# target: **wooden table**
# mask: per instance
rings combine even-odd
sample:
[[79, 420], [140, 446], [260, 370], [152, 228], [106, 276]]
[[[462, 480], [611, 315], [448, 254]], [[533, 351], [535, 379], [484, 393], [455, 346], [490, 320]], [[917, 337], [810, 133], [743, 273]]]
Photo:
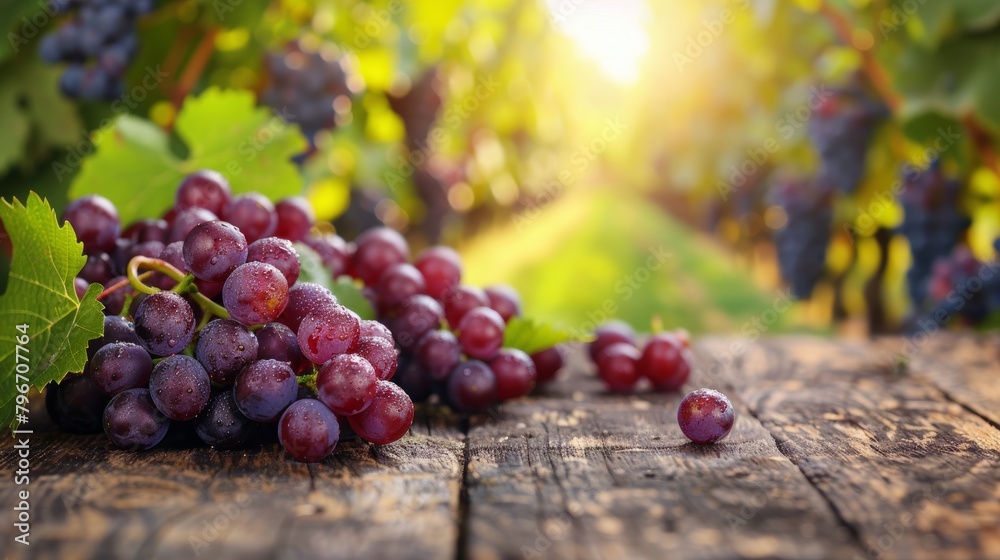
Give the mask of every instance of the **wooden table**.
[[[797, 337], [748, 342], [713, 338], [697, 343], [699, 368], [690, 385], [723, 389], [738, 408], [736, 428], [728, 439], [714, 447], [688, 444], [675, 424], [678, 394], [607, 395], [577, 352], [567, 376], [539, 395], [506, 404], [491, 416], [467, 419], [436, 410], [420, 412], [409, 436], [394, 445], [377, 447], [355, 442], [342, 443], [332, 459], [310, 466], [291, 462], [276, 444], [235, 452], [180, 448], [133, 454], [114, 450], [103, 436], [75, 437], [39, 431], [31, 439], [31, 546], [14, 545], [11, 522], [0, 523], [1, 549], [8, 558], [85, 559], [485, 558], [673, 558], [830, 558], [909, 559], [1000, 558], [1000, 339], [939, 336], [913, 343], [897, 339], [858, 344]], [[5, 442], [0, 499], [9, 522], [15, 498], [13, 455]]]

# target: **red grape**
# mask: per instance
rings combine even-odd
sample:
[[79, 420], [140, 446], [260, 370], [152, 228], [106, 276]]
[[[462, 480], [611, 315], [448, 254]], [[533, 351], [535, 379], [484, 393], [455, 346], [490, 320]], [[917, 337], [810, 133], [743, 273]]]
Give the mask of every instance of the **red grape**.
[[117, 210], [109, 200], [99, 195], [88, 195], [72, 201], [65, 209], [63, 213], [63, 219], [72, 225], [78, 241], [84, 244], [84, 253], [89, 255], [104, 252], [111, 253], [115, 248], [115, 244], [120, 232], [120, 220]]
[[346, 354], [333, 357], [321, 367], [316, 378], [316, 385], [319, 399], [336, 414], [343, 416], [349, 416], [359, 413], [370, 405], [375, 396], [378, 379], [374, 369], [369, 362], [360, 356], [352, 354]]
[[248, 243], [273, 235], [277, 227], [278, 220], [274, 205], [263, 195], [256, 193], [250, 193], [235, 197], [223, 212], [223, 218], [241, 230], [245, 236]]
[[439, 327], [443, 318], [443, 311], [439, 303], [428, 295], [419, 294], [410, 297], [403, 301], [398, 308], [396, 315], [390, 322], [390, 329], [396, 342], [404, 349], [413, 348], [423, 335], [430, 331]]
[[173, 420], [184, 421], [194, 418], [207, 406], [211, 396], [211, 382], [209, 375], [198, 361], [186, 355], [176, 355], [164, 359], [156, 365], [149, 380], [149, 389], [154, 404], [164, 415]]
[[367, 285], [375, 286], [382, 272], [394, 264], [402, 263], [407, 261], [409, 252], [408, 246], [404, 238], [397, 232], [389, 228], [381, 227], [368, 230], [356, 239], [357, 247], [351, 259], [351, 267], [352, 273]]
[[283, 199], [274, 206], [278, 221], [275, 236], [291, 241], [302, 241], [307, 235], [316, 222], [315, 213], [309, 201], [302, 197], [298, 196]]
[[638, 370], [638, 361], [641, 355], [638, 349], [628, 343], [618, 342], [605, 347], [598, 356], [597, 361], [598, 374], [609, 390], [615, 392], [624, 392], [631, 391], [640, 378]]
[[289, 299], [288, 285], [283, 274], [274, 266], [259, 262], [250, 262], [237, 267], [225, 282], [222, 294], [225, 308], [234, 319], [248, 326], [264, 324], [276, 320], [285, 309]]
[[434, 381], [444, 381], [461, 360], [461, 347], [454, 334], [446, 330], [434, 330], [425, 334], [420, 340], [415, 349], [415, 359], [426, 371]]
[[439, 300], [443, 299], [448, 292], [459, 285], [462, 273], [461, 258], [452, 248], [440, 245], [424, 249], [414, 262], [415, 267], [420, 271], [426, 281], [426, 293]]
[[726, 396], [715, 390], [702, 388], [690, 393], [681, 401], [677, 415], [678, 423], [685, 436], [695, 443], [704, 444], [717, 442], [728, 436], [734, 424], [735, 418], [735, 412], [731, 403]]
[[196, 278], [210, 282], [220, 282], [226, 280], [235, 269], [247, 261], [248, 251], [247, 241], [238, 228], [226, 222], [218, 221], [211, 221], [196, 225], [185, 238], [183, 245], [183, 259], [187, 268]]
[[370, 405], [361, 413], [348, 417], [348, 422], [357, 435], [370, 442], [379, 445], [384, 445], [399, 440], [407, 433], [413, 420], [414, 408], [412, 401], [400, 387], [391, 382], [380, 380], [377, 383], [375, 396]]
[[332, 454], [340, 438], [340, 428], [338, 419], [330, 410], [319, 401], [314, 399], [303, 399], [295, 402], [284, 412], [279, 422], [278, 434], [281, 445], [296, 461], [311, 463], [320, 461]]
[[307, 315], [302, 321], [297, 334], [299, 346], [304, 356], [314, 363], [322, 364], [336, 355], [347, 353], [355, 347], [360, 331], [360, 321], [357, 315], [345, 307], [338, 304], [320, 309]]
[[293, 286], [299, 277], [301, 265], [298, 254], [290, 241], [277, 237], [267, 237], [251, 243], [248, 248], [246, 262], [261, 262], [269, 264], [275, 267], [285, 276], [288, 286]]
[[147, 389], [137, 388], [124, 391], [113, 397], [104, 412], [103, 423], [106, 434], [113, 444], [120, 448], [133, 451], [150, 449], [162, 441], [167, 432], [170, 422], [155, 406]]
[[537, 372], [533, 362], [527, 354], [520, 350], [508, 348], [502, 350], [489, 362], [489, 366], [496, 376], [497, 392], [497, 398], [502, 401], [520, 397], [528, 394], [535, 385], [537, 377]]
[[425, 281], [419, 270], [407, 263], [399, 263], [389, 267], [380, 275], [376, 289], [378, 294], [379, 302], [383, 309], [390, 310], [394, 308], [408, 297], [423, 293], [426, 289]]
[[477, 307], [489, 307], [489, 302], [488, 298], [483, 290], [470, 286], [458, 286], [447, 292], [443, 301], [445, 313], [448, 324], [454, 328], [457, 326], [466, 313]]
[[535, 365], [537, 374], [537, 384], [540, 385], [553, 381], [564, 364], [564, 358], [558, 346], [532, 354], [531, 358]]
[[616, 343], [626, 343], [635, 346], [635, 334], [631, 326], [621, 321], [613, 320], [603, 324], [594, 331], [595, 339], [588, 345], [588, 349], [591, 359], [596, 361], [598, 356], [604, 348]]
[[687, 380], [691, 371], [691, 367], [688, 355], [682, 344], [681, 340], [671, 333], [660, 333], [654, 335], [650, 338], [642, 352], [638, 365], [639, 374], [647, 378], [655, 389], [673, 391], [680, 389]]
[[489, 307], [493, 309], [499, 313], [505, 323], [510, 321], [510, 319], [521, 314], [521, 303], [519, 294], [512, 287], [505, 285], [498, 285], [489, 287], [484, 290], [489, 302]]
[[217, 215], [222, 213], [231, 200], [231, 189], [227, 180], [218, 172], [211, 170], [201, 170], [186, 176], [176, 191], [176, 206], [180, 209], [195, 207], [203, 208]]
[[465, 353], [470, 357], [483, 360], [489, 360], [496, 356], [503, 343], [504, 333], [504, 321], [496, 311], [487, 307], [479, 307], [467, 312], [458, 325], [458, 339]]
[[483, 361], [471, 360], [459, 364], [450, 374], [447, 383], [447, 391], [448, 399], [452, 406], [461, 411], [474, 413], [484, 411], [497, 401], [497, 379], [495, 374]]
[[337, 299], [328, 289], [318, 284], [307, 282], [302, 282], [292, 286], [289, 292], [289, 299], [285, 311], [279, 316], [278, 321], [294, 331], [298, 331], [301, 323], [305, 316], [313, 312], [337, 305]]
[[393, 343], [381, 337], [360, 337], [358, 341], [356, 353], [370, 363], [374, 369], [378, 379], [387, 380], [392, 378], [398, 365], [398, 358], [397, 351]]

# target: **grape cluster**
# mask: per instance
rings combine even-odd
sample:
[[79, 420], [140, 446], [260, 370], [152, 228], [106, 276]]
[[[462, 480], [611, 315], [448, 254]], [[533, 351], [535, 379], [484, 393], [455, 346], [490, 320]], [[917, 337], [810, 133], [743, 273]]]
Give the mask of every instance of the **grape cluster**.
[[918, 170], [908, 167], [904, 168], [902, 175], [902, 190], [900, 199], [904, 212], [904, 219], [899, 228], [900, 233], [908, 239], [913, 264], [907, 272], [907, 280], [911, 300], [916, 307], [920, 308], [927, 302], [928, 288], [936, 261], [949, 255], [961, 240], [971, 221], [960, 209], [960, 183], [947, 179], [942, 172], [939, 160], [934, 160], [926, 169]]
[[[635, 331], [625, 322], [612, 320], [598, 327], [594, 333], [594, 339], [588, 346], [589, 357], [596, 364], [598, 376], [610, 392], [623, 393], [635, 391], [640, 381], [644, 379], [657, 391], [678, 392], [689, 379], [693, 364], [688, 333], [683, 330], [653, 334], [641, 349], [637, 346]], [[687, 438], [698, 444], [714, 443], [725, 438], [734, 426], [735, 412], [730, 402], [722, 393], [708, 389], [699, 389], [688, 394], [680, 403], [677, 416], [679, 426]]]
[[[59, 426], [74, 432], [104, 431], [115, 445], [128, 450], [149, 449], [162, 441], [169, 430], [192, 431], [206, 444], [227, 449], [244, 444], [267, 424], [277, 424], [279, 441], [294, 459], [307, 462], [319, 461], [331, 454], [346, 427], [370, 443], [385, 444], [398, 440], [409, 430], [414, 411], [413, 403], [400, 387], [388, 381], [397, 368], [397, 353], [392, 335], [379, 322], [362, 320], [319, 284], [298, 281], [301, 264], [293, 243], [313, 236], [314, 215], [308, 202], [296, 196], [274, 204], [256, 193], [234, 197], [224, 177], [209, 170], [187, 176], [176, 191], [176, 203], [163, 219], [141, 220], [121, 231], [117, 211], [109, 201], [97, 195], [75, 199], [63, 212], [89, 257], [77, 280], [84, 290], [91, 282], [105, 286], [105, 334], [90, 343], [85, 374], [69, 376], [47, 393], [48, 409]], [[138, 266], [154, 269], [140, 278]]]
[[[943, 323], [953, 318], [959, 317], [969, 324], [979, 324], [1000, 310], [1000, 276], [996, 269], [996, 262], [986, 263], [978, 261], [967, 246], [959, 245], [948, 256], [935, 261], [928, 286], [928, 294], [931, 304], [923, 321], [918, 321], [916, 326], [924, 329], [927, 320], [933, 321], [935, 327], [943, 326]], [[996, 239], [994, 246], [1000, 251], [1000, 239]]]
[[[499, 402], [527, 394], [535, 385], [553, 380], [564, 363], [559, 348], [548, 348], [530, 356], [521, 350], [503, 347], [506, 324], [521, 313], [520, 296], [509, 286], [493, 286], [483, 289], [461, 284], [462, 266], [459, 255], [447, 246], [434, 246], [423, 250], [411, 264], [409, 246], [400, 234], [388, 228], [375, 228], [366, 231], [351, 244], [333, 234], [307, 236], [305, 243], [315, 249], [335, 276], [348, 275], [365, 284], [364, 292], [376, 309], [386, 337], [391, 336], [401, 349], [397, 374], [392, 380], [404, 389], [414, 402], [422, 402], [432, 398], [462, 412], [479, 413]], [[321, 335], [318, 340], [339, 340], [339, 332]]]
[[102, 99], [113, 100], [123, 95], [125, 89], [124, 78], [126, 70], [138, 51], [138, 39], [135, 19], [154, 10], [154, 0], [51, 0], [52, 9], [59, 13], [74, 12], [74, 17], [44, 38], [39, 47], [39, 54], [46, 62], [55, 63], [68, 63], [59, 80], [60, 88], [69, 97], [89, 100]]
[[809, 183], [791, 178], [780, 178], [768, 194], [769, 202], [782, 208], [787, 218], [787, 223], [773, 235], [779, 265], [783, 278], [790, 284], [792, 293], [798, 299], [808, 298], [816, 284], [824, 275], [827, 247], [830, 241], [833, 216], [833, 195], [824, 189], [815, 188]]
[[860, 183], [864, 175], [867, 154], [876, 126], [887, 114], [886, 108], [869, 97], [860, 89], [846, 89], [827, 93], [820, 101], [817, 109], [811, 114], [807, 129], [808, 134], [820, 157], [819, 184], [825, 187], [835, 188], [845, 193], [852, 193]]
[[304, 51], [298, 43], [291, 43], [284, 53], [266, 55], [265, 66], [271, 77], [261, 96], [261, 101], [279, 112], [289, 121], [298, 124], [306, 136], [312, 138], [319, 130], [335, 128], [337, 113], [348, 111], [351, 92], [348, 86], [347, 74], [340, 60], [331, 58], [325, 53]]
[[610, 321], [595, 329], [594, 339], [588, 346], [589, 356], [596, 365], [599, 376], [610, 392], [632, 392], [641, 379], [646, 379], [656, 391], [678, 391], [688, 379], [692, 365], [692, 357], [689, 350], [690, 342], [686, 331], [666, 332], [652, 335], [641, 350], [637, 345], [635, 333], [629, 325], [620, 321]]

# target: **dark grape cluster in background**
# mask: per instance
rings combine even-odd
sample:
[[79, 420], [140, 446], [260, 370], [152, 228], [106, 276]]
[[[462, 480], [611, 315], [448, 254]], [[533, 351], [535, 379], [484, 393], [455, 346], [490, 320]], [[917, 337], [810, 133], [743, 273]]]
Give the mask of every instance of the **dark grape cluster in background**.
[[808, 126], [808, 134], [819, 155], [820, 161], [817, 184], [825, 188], [835, 189], [848, 194], [854, 192], [864, 176], [867, 154], [876, 126], [888, 113], [885, 107], [870, 97], [859, 87], [839, 90], [825, 91], [817, 109], [811, 114]]
[[817, 188], [808, 181], [794, 178], [782, 178], [777, 181], [768, 193], [769, 201], [783, 209], [787, 220], [785, 226], [773, 233], [779, 267], [783, 277], [790, 286], [793, 295], [797, 298], [808, 298], [816, 284], [822, 277], [825, 269], [826, 251], [831, 238], [831, 226], [833, 218], [833, 198], [830, 192]]
[[42, 39], [39, 48], [40, 56], [48, 63], [63, 63], [67, 65], [60, 78], [60, 88], [69, 97], [90, 100], [103, 99], [112, 100], [122, 96], [125, 90], [124, 76], [138, 49], [138, 37], [136, 29], [136, 18], [152, 11], [155, 6], [154, 0], [50, 0], [51, 7], [57, 13], [72, 13], [72, 17], [53, 32]]
[[918, 309], [927, 303], [928, 287], [936, 261], [949, 255], [962, 239], [971, 222], [960, 207], [960, 183], [944, 177], [939, 160], [934, 160], [926, 169], [920, 170], [907, 167], [902, 171], [902, 189], [900, 199], [904, 212], [904, 219], [898, 230], [908, 240], [912, 259], [911, 267], [907, 272], [907, 281], [911, 300]]
[[298, 43], [291, 43], [284, 52], [268, 54], [265, 60], [265, 67], [269, 74], [269, 81], [261, 96], [261, 101], [278, 112], [289, 122], [297, 123], [305, 135], [311, 139], [319, 130], [336, 128], [337, 113], [349, 111], [351, 91], [348, 85], [347, 74], [341, 60], [324, 53], [304, 51]]

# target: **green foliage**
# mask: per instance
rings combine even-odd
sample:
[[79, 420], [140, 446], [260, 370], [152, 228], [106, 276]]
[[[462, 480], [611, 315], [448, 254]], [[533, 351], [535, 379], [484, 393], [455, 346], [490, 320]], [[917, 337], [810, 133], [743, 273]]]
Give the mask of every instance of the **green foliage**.
[[12, 59], [0, 65], [0, 120], [4, 125], [4, 133], [0, 138], [0, 177], [13, 166], [28, 168], [47, 157], [52, 149], [65, 147], [81, 140], [82, 125], [72, 104], [62, 97], [57, 88], [59, 69], [43, 63], [34, 56]]
[[[91, 285], [81, 301], [76, 296], [74, 278], [86, 261], [71, 225], [59, 226], [54, 212], [48, 203], [32, 193], [24, 206], [16, 199], [11, 202], [0, 200], [0, 216], [15, 248], [7, 289], [0, 299], [0, 344], [0, 426], [9, 426], [14, 416], [15, 378], [17, 363], [26, 363], [30, 366], [27, 375], [30, 385], [40, 389], [50, 382], [58, 382], [69, 372], [82, 372], [87, 359], [86, 350], [89, 340], [101, 336], [103, 329], [102, 305], [95, 299], [101, 290], [100, 285]], [[17, 341], [19, 325], [26, 325], [27, 343]], [[26, 349], [28, 353], [15, 351], [19, 345]], [[17, 385], [25, 382], [19, 379]]]
[[545, 323], [532, 319], [520, 317], [514, 317], [507, 325], [504, 340], [504, 347], [520, 349], [529, 355], [568, 342], [584, 342], [590, 340], [590, 333], [581, 333], [572, 331], [562, 326]]
[[70, 198], [97, 193], [109, 198], [117, 207], [124, 224], [139, 218], [159, 215], [172, 205], [176, 186], [186, 174], [202, 169], [214, 169], [227, 176], [235, 193], [257, 191], [273, 199], [302, 192], [302, 178], [290, 158], [306, 149], [306, 142], [296, 127], [288, 125], [266, 109], [255, 107], [253, 93], [245, 91], [227, 91], [211, 88], [198, 97], [188, 98], [179, 113], [175, 124], [178, 135], [187, 147], [188, 157], [180, 158], [171, 150], [169, 134], [151, 122], [127, 115], [119, 118], [113, 125], [94, 134], [95, 154], [86, 159], [70, 190]]
[[299, 282], [309, 282], [318, 284], [327, 288], [335, 295], [339, 303], [358, 314], [363, 320], [372, 320], [376, 318], [375, 312], [370, 303], [350, 277], [343, 277], [336, 279], [331, 278], [330, 271], [324, 267], [320, 257], [313, 249], [301, 243], [296, 243], [295, 248], [298, 253], [301, 266], [300, 271]]

